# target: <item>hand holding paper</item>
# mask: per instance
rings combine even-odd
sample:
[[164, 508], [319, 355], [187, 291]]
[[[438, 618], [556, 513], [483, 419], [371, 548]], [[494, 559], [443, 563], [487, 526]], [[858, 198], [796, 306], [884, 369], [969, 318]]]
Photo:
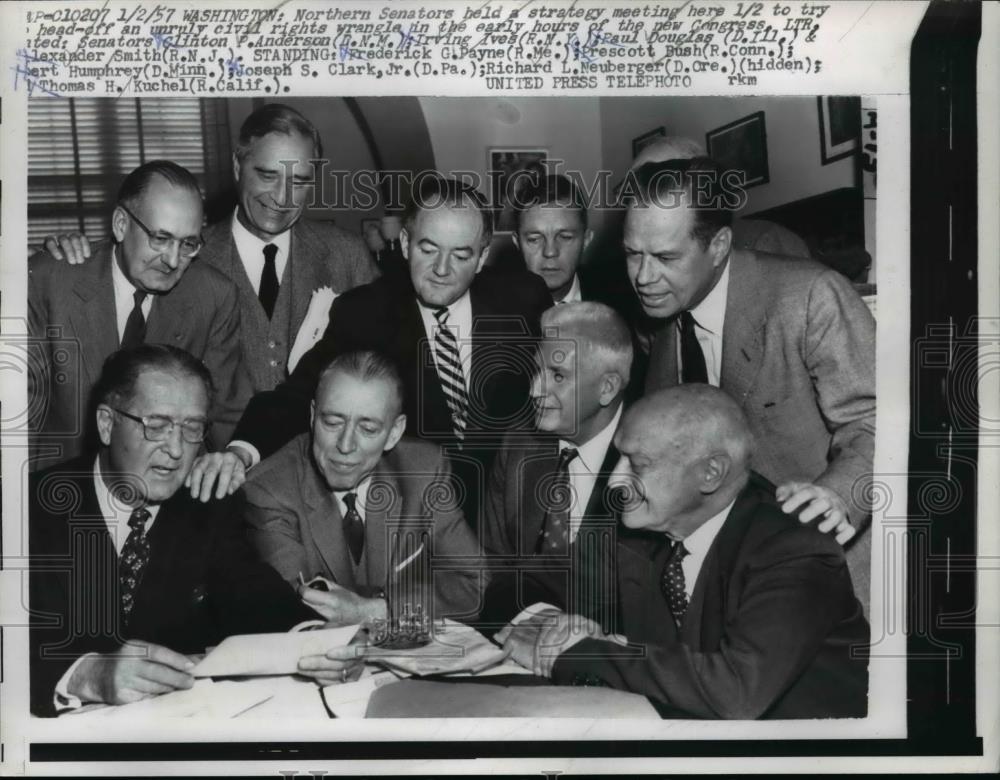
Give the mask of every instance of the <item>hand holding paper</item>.
[[[358, 625], [312, 631], [232, 636], [224, 640], [190, 671], [194, 677], [248, 676], [290, 674], [299, 672], [299, 660], [305, 656], [322, 656], [335, 649], [346, 649], [358, 630]], [[349, 652], [363, 654], [363, 650], [352, 646]]]

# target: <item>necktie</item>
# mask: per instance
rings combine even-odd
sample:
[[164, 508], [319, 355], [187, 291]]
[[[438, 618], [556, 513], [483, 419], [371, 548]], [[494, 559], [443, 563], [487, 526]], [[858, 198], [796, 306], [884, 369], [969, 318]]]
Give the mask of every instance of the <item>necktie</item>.
[[150, 556], [150, 547], [145, 528], [146, 523], [151, 516], [149, 511], [141, 506], [132, 511], [128, 523], [131, 530], [123, 546], [119, 560], [119, 581], [122, 609], [127, 625], [133, 608], [135, 595], [141, 582], [143, 573]]
[[142, 309], [142, 305], [147, 295], [146, 292], [136, 290], [133, 295], [134, 305], [127, 319], [121, 342], [121, 349], [132, 349], [142, 345], [145, 339], [146, 329], [146, 322]]
[[355, 565], [359, 564], [363, 552], [365, 539], [365, 525], [356, 508], [356, 493], [348, 493], [342, 498], [347, 511], [343, 518], [343, 531]]
[[449, 312], [445, 306], [435, 311], [434, 315], [438, 323], [434, 336], [438, 374], [452, 418], [453, 428], [456, 437], [460, 443], [464, 440], [468, 414], [468, 400], [457, 341], [453, 333], [447, 326]]
[[568, 554], [569, 549], [570, 513], [572, 498], [568, 465], [578, 454], [578, 449], [568, 447], [561, 450], [555, 474], [546, 492], [548, 500], [542, 526], [543, 531], [538, 543], [538, 552], [555, 556]]
[[279, 289], [279, 283], [276, 271], [275, 259], [278, 249], [275, 244], [267, 244], [263, 249], [265, 263], [261, 276], [258, 295], [259, 300], [269, 320], [272, 316]]
[[661, 576], [661, 588], [667, 600], [676, 624], [680, 627], [688, 605], [682, 561], [688, 552], [681, 541], [671, 541], [671, 550]]
[[690, 312], [684, 311], [680, 315], [681, 357], [681, 383], [707, 383], [708, 379], [706, 363], [702, 350], [695, 333], [695, 322]]

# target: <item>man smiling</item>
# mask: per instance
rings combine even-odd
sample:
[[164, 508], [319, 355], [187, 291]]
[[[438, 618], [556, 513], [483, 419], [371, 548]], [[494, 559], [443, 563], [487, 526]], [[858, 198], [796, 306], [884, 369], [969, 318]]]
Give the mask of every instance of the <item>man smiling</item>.
[[[300, 435], [254, 470], [245, 487], [251, 538], [263, 558], [291, 585], [319, 575], [326, 579], [325, 590], [302, 588], [302, 599], [329, 620], [346, 625], [387, 616], [387, 593], [404, 570], [420, 571], [426, 584], [434, 583], [434, 601], [422, 604], [425, 614], [470, 618], [478, 608], [478, 548], [450, 489], [450, 472], [438, 446], [401, 437], [407, 422], [402, 410], [402, 382], [390, 362], [373, 352], [353, 352], [336, 357], [321, 374], [310, 412], [310, 433]], [[470, 568], [464, 571], [455, 568], [456, 558], [469, 558]], [[447, 558], [450, 567], [434, 572], [434, 568]]]
[[218, 448], [225, 444], [251, 393], [239, 346], [240, 319], [235, 286], [219, 272], [203, 263], [192, 263], [201, 248], [202, 203], [196, 179], [186, 169], [166, 161], [152, 161], [137, 168], [123, 180], [111, 218], [113, 244], [99, 245], [83, 264], [67, 265], [42, 252], [29, 259], [29, 332], [43, 353], [29, 374], [29, 390], [38, 414], [32, 421], [34, 466], [81, 454], [89, 431], [92, 435], [92, 418], [88, 411], [91, 392], [105, 359], [118, 348], [162, 341], [185, 349], [206, 362], [218, 389], [211, 442]]
[[340, 296], [331, 309], [329, 325], [321, 341], [302, 359], [291, 377], [273, 392], [255, 395], [239, 425], [236, 436], [255, 445], [265, 456], [308, 427], [308, 410], [320, 372], [335, 355], [358, 350], [375, 350], [391, 358], [399, 368], [405, 390], [403, 401], [407, 434], [443, 444], [450, 454], [463, 453], [454, 466], [463, 485], [468, 520], [478, 517], [478, 491], [505, 430], [530, 427], [534, 415], [527, 393], [541, 314], [552, 300], [540, 278], [526, 272], [502, 273], [485, 267], [492, 230], [492, 216], [481, 193], [459, 181], [432, 176], [422, 178], [406, 213], [400, 239], [410, 274], [387, 276]]

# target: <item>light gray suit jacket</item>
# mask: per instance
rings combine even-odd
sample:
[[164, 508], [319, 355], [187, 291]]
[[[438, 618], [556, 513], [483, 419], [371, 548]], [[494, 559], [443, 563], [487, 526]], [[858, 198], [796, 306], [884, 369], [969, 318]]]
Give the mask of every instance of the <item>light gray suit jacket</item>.
[[479, 612], [482, 566], [479, 547], [456, 502], [449, 499], [451, 472], [438, 446], [406, 437], [383, 456], [372, 475], [365, 512], [365, 547], [360, 563], [355, 566], [343, 536], [340, 504], [313, 463], [309, 434], [301, 434], [255, 468], [244, 486], [249, 537], [263, 558], [294, 586], [300, 573], [307, 579], [319, 574], [365, 596], [378, 589], [390, 590], [395, 564], [402, 563], [418, 546], [407, 547], [405, 538], [420, 539], [426, 530], [424, 565], [429, 565], [435, 592], [434, 616], [473, 617]]
[[[785, 258], [748, 251], [735, 251], [732, 257], [722, 342], [721, 388], [742, 404], [757, 442], [753, 468], [777, 485], [789, 480], [815, 482], [834, 490], [846, 503], [855, 523], [871, 509], [863, 489], [872, 472], [875, 429], [875, 322], [869, 310], [843, 275], [810, 260]], [[678, 384], [677, 330], [671, 318], [659, 330], [652, 345], [646, 392]]]
[[199, 255], [200, 260], [214, 267], [236, 284], [241, 314], [240, 338], [244, 359], [250, 373], [255, 393], [272, 389], [287, 377], [288, 356], [307, 312], [312, 293], [319, 288], [327, 286], [340, 293], [374, 280], [379, 274], [375, 261], [360, 238], [330, 224], [301, 219], [292, 227], [289, 262], [285, 266], [272, 318], [268, 319], [240, 258], [232, 234], [230, 217], [204, 230], [205, 245]]
[[[111, 244], [96, 245], [89, 259], [72, 266], [41, 251], [29, 259], [29, 329], [34, 349], [39, 350], [29, 369], [29, 391], [33, 412], [31, 421], [34, 468], [82, 454], [90, 421], [90, 394], [99, 377], [105, 359], [119, 348], [119, 341], [111, 267]], [[186, 350], [204, 362], [213, 377], [216, 393], [209, 442], [219, 449], [227, 443], [251, 393], [249, 377], [242, 362], [238, 338], [240, 318], [235, 287], [227, 278], [196, 259], [169, 293], [155, 297], [148, 318], [145, 342], [169, 344]]]

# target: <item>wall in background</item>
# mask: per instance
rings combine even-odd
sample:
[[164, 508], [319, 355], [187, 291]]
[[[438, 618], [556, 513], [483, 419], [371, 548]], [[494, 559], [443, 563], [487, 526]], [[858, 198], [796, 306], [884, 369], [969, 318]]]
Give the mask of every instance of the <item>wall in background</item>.
[[631, 162], [631, 140], [659, 126], [665, 126], [668, 134], [692, 138], [704, 146], [707, 132], [759, 111], [765, 112], [770, 182], [749, 189], [745, 214], [760, 211], [840, 188], [857, 185], [853, 159], [847, 158], [825, 165], [821, 162], [819, 118], [816, 97], [759, 97], [737, 98], [713, 97], [611, 97], [600, 99], [602, 154], [604, 162], [615, 174], [615, 180], [620, 179]]

